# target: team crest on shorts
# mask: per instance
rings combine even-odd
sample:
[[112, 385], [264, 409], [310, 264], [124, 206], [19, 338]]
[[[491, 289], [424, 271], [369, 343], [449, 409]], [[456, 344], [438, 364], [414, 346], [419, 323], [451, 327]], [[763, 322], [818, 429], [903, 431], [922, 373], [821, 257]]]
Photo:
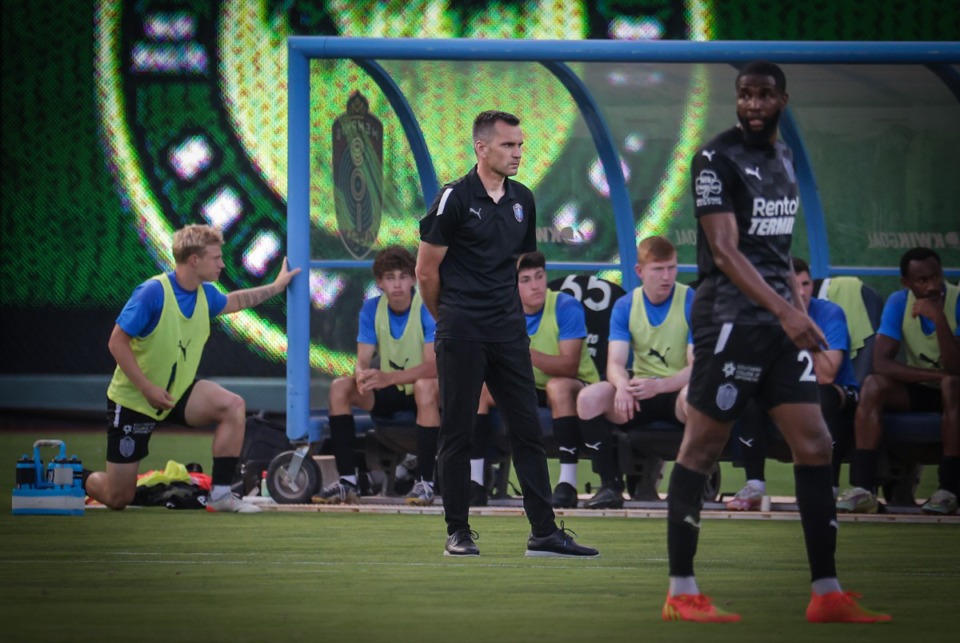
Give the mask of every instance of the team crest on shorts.
[[718, 408], [724, 411], [728, 410], [734, 406], [738, 396], [738, 389], [733, 383], [726, 383], [717, 388], [716, 403]]
[[120, 440], [119, 447], [120, 454], [124, 457], [130, 457], [134, 453], [135, 447], [135, 442], [130, 436], [125, 436]]
[[513, 210], [515, 218], [518, 222], [523, 222], [524, 216], [523, 206], [518, 203], [513, 206]]

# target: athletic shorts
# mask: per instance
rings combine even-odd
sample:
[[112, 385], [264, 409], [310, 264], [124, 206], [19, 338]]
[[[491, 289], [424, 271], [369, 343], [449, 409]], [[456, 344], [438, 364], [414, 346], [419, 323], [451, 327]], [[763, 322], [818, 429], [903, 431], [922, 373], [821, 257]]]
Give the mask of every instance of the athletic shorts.
[[161, 424], [177, 424], [188, 427], [185, 415], [185, 408], [195, 385], [195, 381], [184, 393], [169, 414], [162, 420], [149, 416], [119, 405], [108, 398], [106, 415], [108, 439], [106, 461], [121, 464], [139, 462], [149, 454], [148, 445], [154, 429]]
[[374, 404], [370, 412], [371, 416], [383, 417], [387, 418], [391, 417], [397, 412], [405, 410], [411, 410], [415, 412], [417, 408], [416, 404], [415, 397], [412, 393], [407, 395], [404, 390], [394, 386], [389, 386], [381, 389], [374, 390]]
[[942, 389], [936, 388], [917, 383], [905, 383], [905, 387], [909, 397], [909, 410], [915, 412], [930, 412], [943, 413], [942, 394]]
[[808, 403], [819, 404], [819, 391], [813, 368], [813, 358], [809, 351], [800, 351], [779, 325], [739, 325], [725, 323], [697, 325], [693, 328], [694, 344], [694, 360], [688, 394], [688, 402], [696, 409], [718, 421], [731, 421], [739, 417], [748, 401], [754, 399], [763, 412], [786, 403]]
[[635, 413], [633, 419], [620, 426], [627, 428], [633, 428], [659, 421], [674, 423], [678, 426], [682, 426], [676, 417], [676, 402], [680, 391], [655, 395], [654, 397], [639, 401], [640, 411]]

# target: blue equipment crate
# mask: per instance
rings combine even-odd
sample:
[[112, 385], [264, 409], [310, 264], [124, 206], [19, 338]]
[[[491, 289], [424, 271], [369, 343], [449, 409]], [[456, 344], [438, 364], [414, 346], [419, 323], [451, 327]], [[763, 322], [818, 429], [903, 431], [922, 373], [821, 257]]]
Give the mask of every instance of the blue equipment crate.
[[[37, 440], [34, 444], [34, 449], [32, 461], [26, 454], [17, 462], [17, 477], [13, 492], [12, 513], [16, 515], [83, 515], [85, 506], [85, 492], [82, 486], [82, 465], [77, 456], [67, 459], [65, 443], [60, 440]], [[58, 455], [45, 467], [39, 450], [48, 447], [59, 448]]]

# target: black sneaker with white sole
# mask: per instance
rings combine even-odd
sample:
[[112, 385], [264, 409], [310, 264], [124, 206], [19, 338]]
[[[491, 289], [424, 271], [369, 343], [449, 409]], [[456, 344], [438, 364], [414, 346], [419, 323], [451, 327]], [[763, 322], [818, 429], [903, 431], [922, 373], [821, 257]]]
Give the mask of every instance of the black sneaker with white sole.
[[596, 558], [600, 555], [597, 549], [580, 545], [572, 538], [575, 533], [565, 528], [564, 524], [561, 520], [560, 528], [550, 535], [542, 537], [536, 537], [532, 535], [527, 539], [526, 557], [555, 557], [578, 558]]
[[476, 557], [480, 555], [479, 550], [474, 541], [479, 538], [478, 534], [471, 530], [460, 530], [448, 536], [445, 546], [444, 556], [467, 557]]

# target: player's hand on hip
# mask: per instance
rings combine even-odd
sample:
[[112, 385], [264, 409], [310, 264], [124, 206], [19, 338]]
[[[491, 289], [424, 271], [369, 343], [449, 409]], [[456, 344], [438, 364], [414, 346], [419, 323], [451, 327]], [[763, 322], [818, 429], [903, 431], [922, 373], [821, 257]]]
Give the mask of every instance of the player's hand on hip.
[[792, 307], [789, 313], [781, 319], [781, 325], [788, 336], [799, 349], [816, 352], [827, 348], [828, 344], [822, 331], [808, 315]]
[[175, 401], [171, 394], [166, 390], [156, 385], [150, 385], [143, 393], [152, 408], [159, 409], [172, 409], [175, 405]]

